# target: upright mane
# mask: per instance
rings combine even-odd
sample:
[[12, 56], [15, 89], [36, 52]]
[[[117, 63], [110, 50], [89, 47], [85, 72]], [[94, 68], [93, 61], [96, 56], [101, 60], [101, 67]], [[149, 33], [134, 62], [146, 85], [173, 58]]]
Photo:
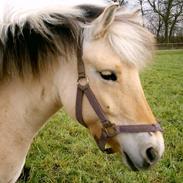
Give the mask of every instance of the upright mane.
[[[0, 28], [0, 79], [13, 76], [17, 74], [22, 77], [27, 73], [31, 73], [34, 75], [39, 75], [42, 70], [49, 69], [51, 65], [57, 61], [56, 57], [60, 56], [66, 60], [68, 55], [75, 55], [76, 57], [77, 48], [81, 46], [81, 41], [83, 37], [83, 30], [86, 24], [88, 25], [102, 13], [105, 7], [101, 5], [87, 4], [80, 4], [72, 7], [56, 6], [39, 9], [30, 10], [30, 11], [11, 9], [1, 17]], [[151, 56], [152, 47], [151, 47], [153, 40], [151, 35], [138, 24], [134, 17], [135, 17], [134, 12], [126, 12], [122, 7], [116, 15], [115, 22], [108, 34], [108, 40], [112, 48], [123, 58], [128, 62], [137, 65], [138, 67], [142, 67], [147, 59], [147, 57]]]
[[68, 56], [66, 55], [76, 54], [77, 48], [81, 46], [82, 32], [82, 25], [90, 22], [98, 16], [103, 11], [104, 7], [84, 4], [76, 6], [63, 8], [63, 6], [44, 9], [40, 11], [32, 11], [24, 13], [24, 11], [13, 12], [13, 9], [5, 15], [4, 14], [5, 19], [0, 25], [0, 77], [1, 79], [8, 76], [12, 76], [16, 74], [23, 77], [27, 72], [37, 75], [43, 70], [47, 69], [51, 66], [53, 61], [57, 63], [57, 59], [52, 59], [58, 56], [62, 56], [64, 60]]
[[153, 34], [151, 33], [145, 28], [143, 26], [142, 16], [140, 15], [139, 10], [132, 10], [130, 11], [126, 9], [122, 8], [116, 16], [115, 23], [111, 28], [108, 35], [108, 40], [111, 46], [116, 52], [120, 57], [123, 62], [134, 65], [140, 70], [146, 66], [151, 60], [152, 62], [152, 57], [155, 49], [154, 44], [155, 46], [155, 39]]

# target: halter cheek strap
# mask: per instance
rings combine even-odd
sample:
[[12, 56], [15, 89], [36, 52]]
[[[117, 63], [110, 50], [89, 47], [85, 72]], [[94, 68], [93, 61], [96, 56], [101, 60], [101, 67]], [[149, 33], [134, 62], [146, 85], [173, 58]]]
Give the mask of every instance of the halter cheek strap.
[[101, 107], [91, 89], [88, 83], [84, 84], [86, 85], [80, 85], [82, 84], [78, 83], [77, 93], [76, 104], [76, 117], [79, 122], [84, 126], [87, 128], [87, 126], [83, 118], [82, 110], [83, 96], [85, 95], [87, 98], [90, 104], [100, 120], [100, 121], [102, 124], [102, 129], [100, 138], [94, 137], [95, 140], [97, 144], [101, 151], [108, 153], [113, 153], [113, 152], [112, 148], [107, 148], [106, 150], [105, 146], [109, 138], [113, 137], [118, 134], [117, 131], [117, 130], [113, 124], [109, 122], [107, 118], [105, 116]]
[[146, 124], [142, 125], [116, 125], [110, 122], [104, 113], [101, 106], [95, 96], [89, 85], [89, 81], [87, 77], [86, 77], [84, 65], [82, 58], [82, 53], [80, 49], [78, 52], [78, 81], [77, 86], [76, 107], [76, 118], [81, 124], [87, 128], [87, 126], [83, 118], [82, 110], [83, 108], [82, 103], [83, 105], [83, 99], [84, 95], [86, 96], [91, 106], [100, 120], [102, 126], [100, 138], [94, 137], [97, 144], [101, 151], [109, 154], [114, 153], [113, 149], [111, 148], [106, 148], [106, 145], [109, 139], [121, 133], [132, 133], [153, 132], [162, 131], [162, 129], [158, 123], [157, 124], [153, 124], [147, 125]]

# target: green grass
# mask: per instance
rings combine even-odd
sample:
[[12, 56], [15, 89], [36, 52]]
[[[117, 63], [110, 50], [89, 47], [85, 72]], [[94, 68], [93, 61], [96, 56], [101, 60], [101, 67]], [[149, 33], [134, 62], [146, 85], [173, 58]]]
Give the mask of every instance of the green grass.
[[161, 161], [154, 167], [151, 170], [143, 172], [133, 172], [127, 169], [122, 163], [120, 155], [106, 155], [100, 152], [93, 139], [86, 130], [74, 121], [69, 118], [64, 112], [58, 112], [50, 121], [35, 139], [27, 158], [25, 168], [30, 170], [28, 174], [25, 169], [25, 175], [17, 182], [22, 183], [26, 182], [31, 183], [104, 183], [183, 183], [183, 50], [179, 51], [162, 51], [158, 52], [154, 63], [141, 74], [142, 83], [144, 88], [147, 99], [157, 118], [162, 121], [161, 123], [164, 129], [164, 134], [166, 149], [165, 153]]

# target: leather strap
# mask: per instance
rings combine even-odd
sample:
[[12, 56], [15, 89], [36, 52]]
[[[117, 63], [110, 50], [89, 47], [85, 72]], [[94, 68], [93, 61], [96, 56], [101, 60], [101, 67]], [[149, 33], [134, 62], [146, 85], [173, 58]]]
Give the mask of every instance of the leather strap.
[[156, 123], [157, 124], [143, 125], [144, 124], [140, 125], [129, 125], [117, 126], [117, 130], [120, 132], [127, 133], [136, 133], [151, 132], [162, 131], [161, 126], [160, 128], [160, 124]]
[[[78, 95], [77, 93], [78, 97], [82, 97], [83, 97], [84, 93], [87, 98], [90, 104], [95, 112], [99, 118], [102, 124], [105, 124], [108, 120], [105, 116], [103, 111], [95, 96], [90, 87], [88, 83], [85, 85], [84, 86], [79, 83], [78, 84]], [[79, 109], [77, 105], [77, 114], [78, 118], [83, 119], [82, 110]], [[79, 103], [79, 108], [81, 106]], [[79, 99], [77, 101], [81, 99], [77, 98]], [[80, 102], [76, 102], [78, 103]]]
[[90, 104], [100, 120], [100, 123], [101, 121], [103, 127], [101, 131], [101, 136], [98, 140], [97, 137], [94, 137], [94, 138], [98, 146], [102, 152], [106, 152], [108, 154], [114, 153], [112, 149], [113, 148], [105, 148], [106, 145], [109, 138], [110, 136], [110, 138], [118, 134], [116, 132], [116, 128], [112, 131], [108, 131], [107, 128], [113, 126], [108, 120], [105, 116], [103, 111], [95, 96], [90, 88], [89, 84], [88, 83], [85, 85], [81, 85], [79, 82], [78, 84], [77, 92], [76, 107], [76, 117], [79, 122], [84, 126], [87, 127], [86, 123], [84, 121], [82, 113], [82, 107], [83, 97], [85, 94]]
[[78, 86], [77, 90], [77, 94], [76, 107], [77, 105], [76, 110], [76, 118], [83, 126], [87, 127], [86, 123], [84, 121], [82, 112], [83, 106], [82, 108], [83, 101], [83, 97], [84, 93]]

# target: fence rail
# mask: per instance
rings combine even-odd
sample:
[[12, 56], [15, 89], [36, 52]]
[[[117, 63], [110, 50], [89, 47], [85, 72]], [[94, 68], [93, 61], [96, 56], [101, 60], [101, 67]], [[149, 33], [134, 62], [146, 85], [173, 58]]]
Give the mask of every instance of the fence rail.
[[157, 46], [157, 48], [161, 50], [172, 49], [183, 49], [183, 43], [159, 43], [155, 45]]

